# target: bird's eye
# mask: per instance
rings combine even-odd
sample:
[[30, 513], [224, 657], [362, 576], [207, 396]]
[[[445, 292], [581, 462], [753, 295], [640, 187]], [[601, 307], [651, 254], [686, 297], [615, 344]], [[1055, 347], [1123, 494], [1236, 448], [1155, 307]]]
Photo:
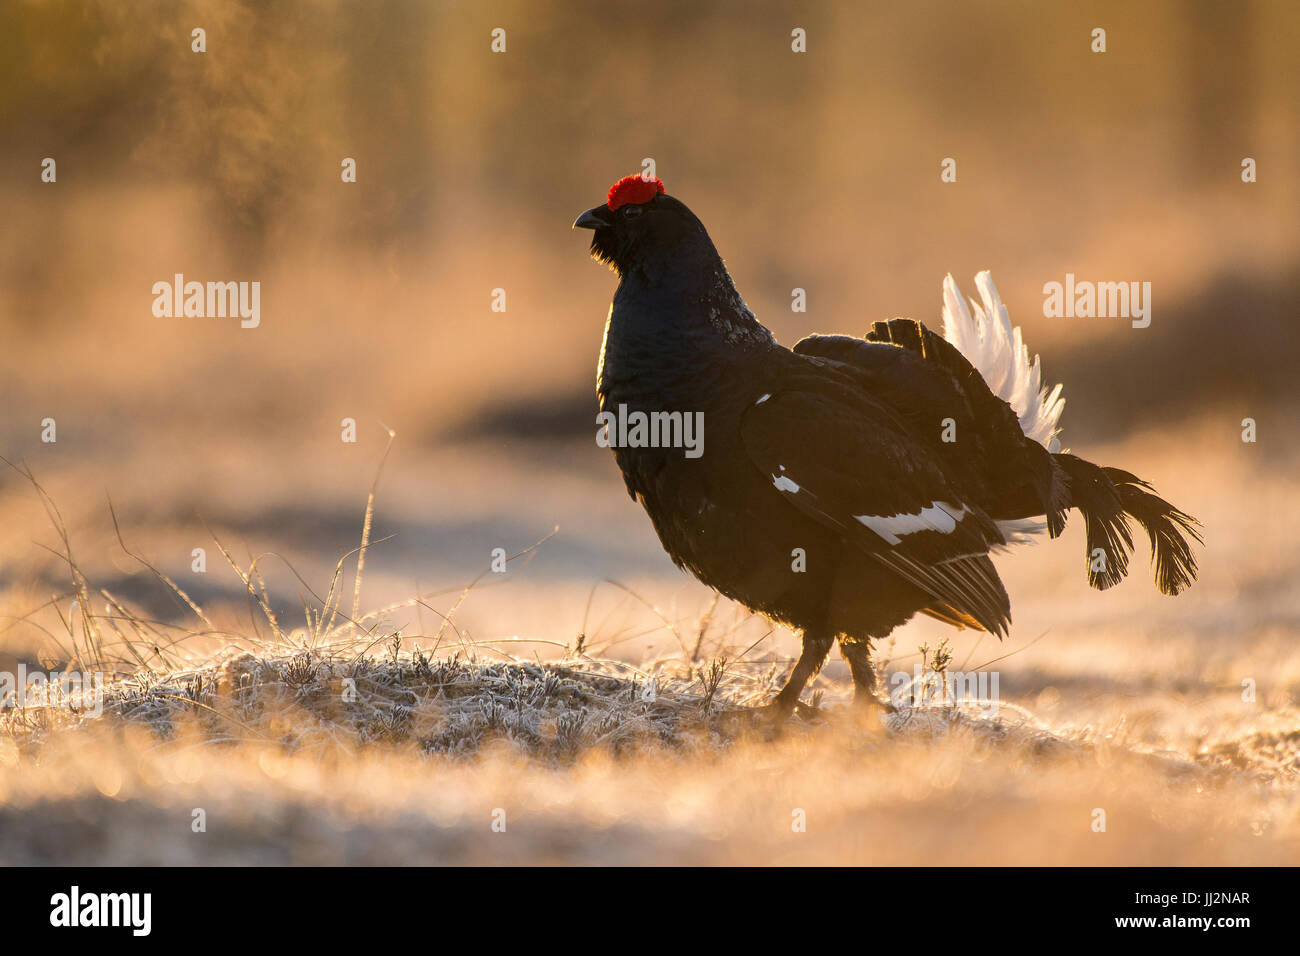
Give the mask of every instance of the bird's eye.
[[629, 218], [641, 215], [642, 209], [640, 205], [632, 204], [628, 203], [623, 208], [623, 212], [624, 216]]

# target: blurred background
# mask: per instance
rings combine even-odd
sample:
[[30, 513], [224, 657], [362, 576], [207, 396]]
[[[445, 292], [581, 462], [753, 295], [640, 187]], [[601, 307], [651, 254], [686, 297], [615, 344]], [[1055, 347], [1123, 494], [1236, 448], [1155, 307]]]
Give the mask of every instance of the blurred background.
[[[1133, 470], [1208, 527], [1202, 584], [1171, 602], [1149, 583], [1143, 542], [1129, 582], [1102, 596], [1084, 583], [1082, 529], [999, 560], [1016, 612], [1008, 690], [1082, 702], [1085, 691], [1135, 693], [1201, 680], [1232, 692], [1244, 667], [1285, 698], [1300, 690], [1293, 640], [1300, 613], [1293, 572], [1300, 255], [1300, 7], [1277, 2], [659, 3], [10, 2], [0, 7], [0, 377], [0, 454], [28, 464], [64, 514], [77, 558], [93, 582], [166, 618], [181, 609], [115, 542], [109, 498], [128, 541], [201, 601], [243, 603], [242, 586], [211, 544], [210, 527], [240, 559], [274, 550], [322, 595], [338, 557], [357, 545], [369, 488], [393, 428], [398, 434], [379, 483], [365, 606], [423, 595], [445, 610], [498, 548], [513, 553], [560, 529], [499, 587], [476, 589], [457, 614], [475, 636], [572, 642], [579, 632], [674, 645], [661, 623], [698, 621], [712, 596], [672, 567], [595, 434], [594, 371], [614, 276], [587, 258], [587, 235], [570, 232], [572, 219], [650, 156], [669, 190], [703, 219], [752, 309], [787, 345], [813, 331], [862, 334], [875, 319], [905, 314], [938, 325], [945, 273], [973, 295], [973, 273], [987, 267], [1050, 380], [1065, 382], [1064, 444], [1084, 456]], [[17, 618], [68, 587], [55, 536], [29, 483], [0, 468], [0, 644], [24, 659], [40, 654], [42, 628]], [[1070, 273], [1092, 281], [1151, 281], [1153, 323], [1140, 331], [1121, 319], [1044, 318], [1042, 285]], [[151, 286], [178, 273], [199, 281], [260, 281], [261, 327], [215, 318], [155, 318]], [[304, 589], [284, 563], [263, 563], [275, 606], [296, 619]], [[900, 631], [900, 648], [946, 633], [927, 619]], [[191, 573], [193, 548], [208, 548], [208, 573]], [[790, 311], [791, 288], [807, 289], [808, 312]], [[355, 445], [339, 440], [343, 417], [359, 423]], [[940, 183], [943, 158], [957, 159], [957, 183]], [[57, 184], [40, 181], [42, 158], [57, 160]], [[1243, 157], [1258, 161], [1258, 183], [1241, 182]], [[724, 604], [717, 616], [740, 628], [747, 614]], [[1244, 417], [1258, 421], [1258, 443], [1241, 442]], [[792, 28], [807, 30], [807, 53], [791, 52]], [[343, 158], [356, 159], [357, 183], [340, 182]], [[57, 420], [57, 443], [40, 441], [44, 418]], [[206, 53], [190, 52], [193, 28], [206, 30]], [[1105, 28], [1107, 52], [1091, 53], [1093, 28]], [[506, 30], [506, 53], [491, 52], [491, 30]], [[495, 288], [507, 290], [506, 312], [490, 310]], [[414, 633], [423, 625], [406, 612], [392, 621]]]

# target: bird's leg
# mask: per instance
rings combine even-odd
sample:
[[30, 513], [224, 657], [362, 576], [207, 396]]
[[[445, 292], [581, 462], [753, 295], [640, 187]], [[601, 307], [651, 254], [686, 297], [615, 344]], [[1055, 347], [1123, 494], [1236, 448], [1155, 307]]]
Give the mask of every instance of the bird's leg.
[[875, 673], [870, 659], [871, 645], [868, 639], [845, 636], [840, 639], [841, 653], [849, 665], [855, 689], [854, 705], [864, 708], [884, 706], [886, 710], [893, 710], [892, 706], [882, 704], [875, 694]]
[[805, 628], [802, 637], [802, 651], [786, 684], [776, 697], [770, 706], [777, 716], [788, 717], [794, 710], [798, 703], [800, 695], [809, 679], [819, 670], [825, 661], [834, 642], [834, 636], [823, 629]]

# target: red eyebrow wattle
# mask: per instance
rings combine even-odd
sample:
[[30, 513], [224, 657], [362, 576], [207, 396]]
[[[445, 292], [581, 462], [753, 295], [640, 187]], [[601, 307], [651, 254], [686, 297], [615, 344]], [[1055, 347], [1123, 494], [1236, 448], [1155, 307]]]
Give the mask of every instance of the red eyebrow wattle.
[[607, 207], [614, 211], [626, 204], [641, 204], [651, 201], [656, 195], [665, 193], [665, 186], [657, 176], [648, 180], [637, 174], [624, 177], [610, 187], [607, 200]]

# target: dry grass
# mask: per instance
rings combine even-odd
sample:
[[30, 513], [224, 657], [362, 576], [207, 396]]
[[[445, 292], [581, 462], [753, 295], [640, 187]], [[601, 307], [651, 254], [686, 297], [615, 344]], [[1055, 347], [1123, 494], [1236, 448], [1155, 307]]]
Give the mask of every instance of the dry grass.
[[[341, 559], [323, 595], [306, 585], [302, 624], [290, 628], [275, 615], [255, 558], [242, 565], [219, 540], [216, 544], [249, 596], [243, 624], [203, 609], [161, 570], [153, 573], [187, 607], [188, 623], [153, 621], [87, 581], [57, 507], [29, 472], [25, 472], [56, 530], [69, 591], [24, 620], [50, 619], [47, 635], [61, 666], [108, 675], [101, 714], [39, 705], [6, 710], [0, 718], [0, 863], [181, 863], [689, 862], [694, 863], [1283, 863], [1300, 853], [1300, 718], [1288, 701], [1274, 701], [1248, 723], [1222, 721], [1219, 736], [1195, 729], [1154, 739], [1127, 718], [1081, 723], [1037, 718], [1030, 701], [1002, 701], [996, 718], [948, 701], [874, 718], [854, 711], [847, 686], [823, 679], [807, 714], [778, 728], [755, 712], [780, 684], [788, 664], [780, 657], [751, 658], [755, 643], [720, 625], [711, 606], [691, 634], [674, 631], [674, 651], [632, 664], [607, 653], [625, 634], [593, 643], [585, 632], [544, 660], [519, 656], [520, 645], [476, 640], [457, 625], [456, 612], [482, 579], [470, 583], [443, 613], [424, 598], [362, 614], [359, 574], [353, 573], [352, 614], [344, 613], [346, 567], [362, 565], [369, 543], [374, 488], [365, 513], [362, 546]], [[408, 634], [389, 623], [402, 610], [436, 614], [437, 628]], [[953, 654], [943, 646], [920, 650], [930, 667], [946, 668]], [[127, 543], [117, 528], [122, 550], [153, 570]], [[1106, 831], [1094, 830], [1098, 810], [1106, 812]], [[527, 562], [536, 545], [510, 557]]]
[[[775, 734], [740, 705], [753, 699], [757, 684], [727, 674], [710, 694], [707, 676], [661, 662], [637, 674], [616, 663], [577, 658], [555, 664], [469, 662], [399, 649], [396, 639], [381, 653], [361, 657], [339, 646], [257, 655], [249, 653], [164, 675], [137, 675], [115, 682], [99, 719], [32, 709], [9, 716], [0, 744], [0, 859], [14, 863], [831, 862], [838, 863], [1279, 863], [1294, 859], [1300, 844], [1296, 777], [1300, 764], [1300, 734], [1253, 734], [1192, 753], [1152, 752], [1105, 728], [1059, 733], [1014, 707], [991, 721], [949, 707], [901, 712], [874, 726], [834, 701], [813, 719], [794, 721]], [[642, 698], [650, 674], [663, 678], [654, 702]], [[1091, 829], [1099, 807], [1107, 813], [1106, 833]], [[204, 810], [205, 833], [191, 829], [196, 808]], [[345, 694], [345, 679], [355, 680], [356, 699]]]

